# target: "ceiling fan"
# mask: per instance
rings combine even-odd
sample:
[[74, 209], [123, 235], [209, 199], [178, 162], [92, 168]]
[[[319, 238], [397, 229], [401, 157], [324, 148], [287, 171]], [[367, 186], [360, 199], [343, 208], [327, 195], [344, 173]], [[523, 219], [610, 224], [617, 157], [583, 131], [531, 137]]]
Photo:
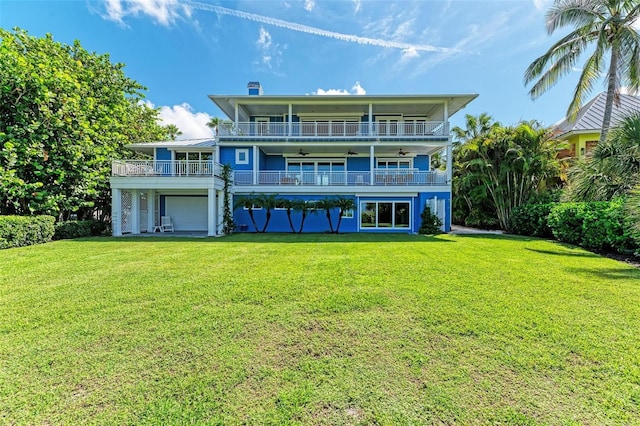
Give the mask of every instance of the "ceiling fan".
[[403, 156], [407, 155], [410, 152], [403, 151], [403, 150], [401, 147], [398, 152], [398, 155]]
[[300, 148], [298, 154], [298, 155], [303, 156], [305, 156], [309, 154], [310, 153], [302, 150], [304, 149]]
[[352, 151], [354, 150], [349, 149], [349, 152], [348, 150], [347, 155], [351, 156], [356, 155], [358, 155], [358, 152]]

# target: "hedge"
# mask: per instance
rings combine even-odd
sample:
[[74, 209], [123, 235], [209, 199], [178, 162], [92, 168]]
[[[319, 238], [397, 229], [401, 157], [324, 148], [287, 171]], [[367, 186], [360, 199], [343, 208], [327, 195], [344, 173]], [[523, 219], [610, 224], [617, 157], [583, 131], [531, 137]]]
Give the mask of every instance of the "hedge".
[[39, 216], [0, 216], [0, 249], [25, 246], [43, 243], [51, 241], [54, 234], [54, 228], [55, 218], [52, 216], [41, 215]]
[[60, 222], [55, 224], [55, 232], [53, 239], [57, 240], [64, 239], [68, 239], [106, 235], [109, 231], [109, 227], [106, 223], [94, 220], [85, 220], [81, 221], [72, 221]]
[[622, 253], [630, 253], [637, 249], [636, 243], [633, 238], [629, 224], [625, 222], [624, 205], [623, 199], [606, 202], [574, 203], [559, 203], [553, 206], [548, 217], [548, 224], [555, 238], [561, 241], [582, 246], [587, 249], [606, 250], [612, 250]]
[[548, 216], [555, 203], [547, 203], [545, 204], [529, 204], [516, 207], [511, 211], [510, 218], [510, 227], [509, 232], [516, 234], [523, 235], [547, 238], [553, 238], [553, 234], [548, 224]]

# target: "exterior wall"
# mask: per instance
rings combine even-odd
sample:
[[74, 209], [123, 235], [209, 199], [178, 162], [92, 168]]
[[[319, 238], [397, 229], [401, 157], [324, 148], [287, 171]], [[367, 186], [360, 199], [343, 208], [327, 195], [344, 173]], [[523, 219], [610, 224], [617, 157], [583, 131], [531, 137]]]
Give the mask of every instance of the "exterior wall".
[[429, 171], [430, 169], [430, 156], [426, 155], [419, 155], [414, 158], [413, 163], [414, 168], [416, 168], [422, 171]]
[[574, 134], [570, 134], [566, 139], [570, 147], [568, 151], [570, 151], [567, 156], [574, 156], [580, 159], [584, 159], [586, 155], [599, 140], [600, 136], [600, 132], [592, 132], [594, 133]]
[[[230, 164], [233, 170], [253, 170], [253, 147], [242, 146], [244, 147], [220, 147], [220, 164]], [[248, 164], [236, 164], [236, 149], [244, 149], [248, 150]]]
[[[370, 196], [352, 197], [356, 205], [352, 219], [343, 217], [339, 232], [405, 233], [417, 233], [421, 224], [420, 216], [426, 204], [437, 198], [437, 200], [444, 200], [444, 228], [446, 232], [450, 232], [450, 192], [425, 192], [413, 197], [409, 196], [395, 197], [391, 194], [384, 196]], [[360, 218], [361, 202], [411, 202], [410, 228], [360, 228]], [[330, 228], [324, 210], [319, 210], [308, 213], [304, 224], [303, 233], [317, 233], [329, 232]], [[267, 232], [291, 232], [286, 210], [272, 209]], [[234, 210], [234, 221], [239, 232], [256, 232], [249, 215], [248, 210], [242, 208]], [[266, 209], [254, 209], [253, 214], [258, 228], [260, 231], [266, 222]], [[321, 200], [327, 196], [279, 194], [283, 199]], [[302, 215], [302, 212], [292, 212], [291, 216], [296, 232], [299, 228]], [[334, 230], [337, 225], [339, 210], [335, 208], [331, 214]]]
[[155, 151], [155, 160], [160, 160], [167, 161], [172, 160], [172, 152], [166, 148], [156, 148]]
[[285, 170], [286, 166], [286, 161], [284, 157], [280, 156], [276, 156], [270, 155], [272, 156], [265, 156], [265, 162], [263, 170], [270, 171], [280, 171]]
[[351, 157], [347, 158], [347, 162], [346, 166], [348, 171], [369, 171], [370, 165], [369, 156], [363, 157], [358, 157]]

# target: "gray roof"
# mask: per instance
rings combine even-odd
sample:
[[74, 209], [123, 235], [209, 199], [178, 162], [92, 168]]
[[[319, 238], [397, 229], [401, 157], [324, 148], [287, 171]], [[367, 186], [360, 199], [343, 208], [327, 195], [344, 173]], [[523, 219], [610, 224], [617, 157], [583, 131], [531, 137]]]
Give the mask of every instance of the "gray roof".
[[[563, 119], [554, 126], [561, 136], [569, 133], [577, 133], [598, 132], [601, 130], [605, 107], [606, 97], [606, 92], [601, 92], [586, 104], [579, 109], [576, 120], [571, 123], [568, 118]], [[640, 97], [626, 94], [620, 94], [620, 104], [618, 107], [614, 102], [612, 113], [611, 122], [613, 126], [623, 118], [631, 114], [640, 112]]]
[[212, 150], [216, 144], [215, 139], [211, 138], [205, 139], [193, 139], [169, 141], [165, 141], [147, 142], [128, 144], [127, 147], [135, 151], [151, 154], [153, 153], [154, 148], [165, 148], [170, 149], [183, 148], [194, 148], [200, 150]]

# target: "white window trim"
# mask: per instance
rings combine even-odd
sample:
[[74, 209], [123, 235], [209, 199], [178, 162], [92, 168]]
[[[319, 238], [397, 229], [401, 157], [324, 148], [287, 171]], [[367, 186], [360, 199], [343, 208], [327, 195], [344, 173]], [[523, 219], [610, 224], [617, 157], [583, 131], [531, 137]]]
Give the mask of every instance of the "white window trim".
[[[410, 230], [412, 226], [413, 217], [413, 204], [412, 200], [360, 200], [358, 220], [358, 225], [360, 230]], [[379, 203], [392, 203], [393, 207], [392, 208], [392, 227], [379, 227], [377, 223], [377, 211]], [[399, 227], [395, 226], [395, 205], [398, 203], [409, 203], [409, 221], [408, 226], [404, 227]], [[365, 206], [370, 203], [376, 203], [376, 222], [375, 226], [362, 226], [362, 213], [366, 210]]]
[[[247, 148], [236, 148], [235, 151], [235, 162], [236, 164], [247, 165], [249, 164], [249, 149]], [[240, 157], [243, 152], [245, 156], [245, 160], [240, 161]]]

